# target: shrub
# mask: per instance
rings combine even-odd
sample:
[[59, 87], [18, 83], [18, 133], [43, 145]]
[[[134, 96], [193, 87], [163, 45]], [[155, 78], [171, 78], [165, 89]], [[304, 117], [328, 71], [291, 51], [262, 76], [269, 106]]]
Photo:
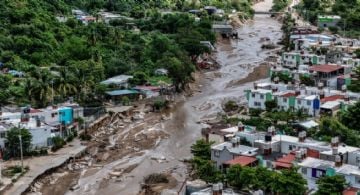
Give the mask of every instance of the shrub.
[[84, 141], [88, 141], [91, 140], [91, 136], [88, 134], [84, 134], [84, 133], [80, 135], [80, 139]]
[[66, 141], [68, 142], [70, 142], [74, 139], [74, 135], [72, 133], [67, 137]]
[[53, 147], [50, 149], [54, 152], [58, 150], [63, 147], [66, 143], [64, 139], [58, 136], [52, 138], [53, 143]]
[[327, 28], [334, 34], [337, 34], [339, 30], [339, 28], [337, 27], [331, 26]]
[[226, 102], [224, 106], [224, 110], [228, 112], [229, 111], [234, 111], [238, 109], [239, 107], [236, 103], [236, 102], [231, 100], [227, 102]]
[[277, 108], [278, 104], [277, 106], [277, 101], [275, 100], [267, 100], [266, 102], [265, 100], [266, 111], [270, 112], [271, 111]]
[[249, 115], [252, 116], [259, 116], [262, 112], [262, 110], [260, 109], [250, 108], [249, 111]]

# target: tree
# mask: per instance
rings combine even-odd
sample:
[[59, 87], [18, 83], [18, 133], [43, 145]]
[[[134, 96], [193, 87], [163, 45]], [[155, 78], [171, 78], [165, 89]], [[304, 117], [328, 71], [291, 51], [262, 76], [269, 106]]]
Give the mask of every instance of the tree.
[[211, 156], [211, 144], [212, 146], [213, 142], [208, 143], [203, 139], [199, 140], [197, 140], [196, 143], [191, 146], [191, 153], [195, 156], [193, 157], [198, 157], [205, 160], [210, 160]]
[[277, 106], [277, 101], [275, 100], [268, 100], [266, 101], [265, 102], [266, 110], [267, 112], [271, 112], [272, 110], [276, 109], [278, 105]]
[[319, 131], [314, 135], [319, 138], [320, 138], [325, 141], [330, 141], [331, 137], [339, 136], [342, 142], [349, 145], [354, 146], [359, 146], [360, 144], [360, 138], [358, 134], [355, 130], [350, 129], [340, 122], [335, 118], [327, 117], [325, 117], [321, 119]]
[[146, 84], [148, 79], [148, 75], [146, 73], [139, 71], [137, 72], [135, 72], [132, 79], [131, 78], [129, 82], [133, 85], [142, 85]]
[[297, 173], [295, 169], [290, 169], [292, 170], [282, 170], [281, 173], [275, 174], [273, 175], [271, 187], [272, 191], [279, 194], [304, 195], [307, 189], [306, 185], [307, 183], [305, 179], [298, 173]]
[[32, 140], [32, 136], [30, 132], [26, 129], [25, 129], [14, 127], [15, 128], [11, 128], [7, 133], [6, 138], [8, 146], [7, 149], [9, 152], [11, 157], [19, 157], [20, 155], [20, 142], [19, 135], [21, 135], [22, 143], [22, 149], [24, 153], [25, 154], [30, 151], [31, 142]]
[[252, 189], [254, 185], [256, 185], [258, 179], [262, 179], [256, 176], [256, 169], [248, 167], [242, 167], [239, 165], [233, 165], [235, 166], [231, 166], [227, 172], [226, 177], [228, 180], [230, 185], [238, 189], [249, 188], [247, 189]]
[[318, 186], [318, 190], [316, 193], [316, 195], [330, 195], [328, 194], [337, 195], [341, 195], [345, 188], [346, 188], [347, 184], [346, 180], [345, 180], [344, 176], [340, 175], [336, 175], [334, 176], [324, 176], [318, 179], [317, 182]]
[[195, 167], [195, 171], [197, 176], [201, 179], [209, 183], [215, 183], [221, 181], [223, 176], [220, 171], [216, 168], [212, 161], [207, 159], [202, 159], [199, 157], [195, 157], [193, 160], [193, 164]]
[[358, 130], [360, 130], [360, 122], [359, 124], [360, 118], [360, 102], [358, 101], [353, 106], [349, 107], [346, 111], [342, 112], [340, 116], [340, 120], [343, 124], [351, 129]]

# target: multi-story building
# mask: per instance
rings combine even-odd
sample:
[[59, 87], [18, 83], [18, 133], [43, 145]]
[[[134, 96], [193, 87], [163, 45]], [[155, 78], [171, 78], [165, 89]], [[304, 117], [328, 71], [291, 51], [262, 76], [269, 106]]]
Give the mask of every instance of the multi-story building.
[[282, 65], [289, 68], [296, 69], [300, 65], [304, 65], [304, 64], [308, 65], [312, 65], [325, 64], [325, 56], [320, 56], [313, 54], [305, 54], [294, 52], [284, 52], [282, 55], [281, 62], [282, 60]]

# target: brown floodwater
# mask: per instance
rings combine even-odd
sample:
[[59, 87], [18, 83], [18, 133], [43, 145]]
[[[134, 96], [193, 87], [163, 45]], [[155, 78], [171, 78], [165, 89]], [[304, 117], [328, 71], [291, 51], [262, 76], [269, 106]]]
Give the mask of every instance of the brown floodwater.
[[[261, 50], [260, 38], [266, 37], [270, 38], [272, 42], [276, 43], [282, 35], [281, 29], [281, 24], [267, 15], [256, 15], [253, 21], [237, 29], [238, 33], [240, 39], [229, 42], [220, 41], [216, 46], [217, 50], [214, 55], [221, 67], [215, 74], [212, 72], [204, 73], [201, 82], [200, 92], [195, 94], [191, 97], [185, 98], [181, 103], [177, 104], [170, 120], [164, 121], [160, 126], [171, 136], [161, 141], [155, 149], [145, 151], [145, 155], [131, 158], [123, 158], [117, 161], [105, 165], [103, 169], [96, 174], [85, 178], [80, 178], [79, 183], [83, 187], [79, 190], [66, 193], [70, 194], [129, 195], [137, 194], [140, 189], [140, 184], [145, 176], [152, 173], [158, 173], [168, 170], [172, 170], [174, 177], [180, 181], [184, 181], [187, 168], [180, 160], [191, 156], [190, 151], [190, 147], [195, 141], [201, 137], [201, 128], [205, 126], [199, 122], [203, 119], [215, 117], [221, 110], [222, 103], [230, 99], [241, 103], [245, 103], [244, 90], [253, 86], [253, 81], [260, 79], [264, 79], [264, 74], [253, 74], [251, 79], [245, 81], [251, 82], [242, 82], [255, 68], [259, 66], [269, 54], [269, 50]], [[100, 184], [103, 179], [114, 166], [118, 167], [122, 165], [125, 167], [133, 164], [138, 164], [122, 181], [114, 182], [108, 182], [105, 186]], [[168, 161], [160, 163], [151, 159], [154, 156], [162, 156]], [[256, 9], [264, 9], [269, 8], [268, 0], [261, 6], [257, 6]], [[264, 68], [258, 68], [256, 70], [261, 70]], [[258, 79], [255, 75], [260, 75]]]

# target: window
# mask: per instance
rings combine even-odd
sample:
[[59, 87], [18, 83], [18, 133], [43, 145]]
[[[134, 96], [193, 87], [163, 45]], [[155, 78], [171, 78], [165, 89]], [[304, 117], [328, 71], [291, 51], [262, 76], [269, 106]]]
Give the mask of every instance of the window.
[[257, 106], [261, 106], [261, 102], [254, 102], [254, 105]]
[[323, 176], [324, 172], [320, 170], [316, 170], [316, 177], [318, 178], [322, 176]]
[[360, 182], [360, 177], [359, 176], [355, 176], [355, 180], [358, 185]]
[[297, 104], [300, 105], [301, 105], [301, 100], [297, 100]]
[[262, 93], [260, 96], [260, 99], [264, 99], [264, 95]]
[[253, 93], [252, 92], [252, 97], [255, 98], [255, 94]]
[[283, 98], [283, 102], [287, 102], [287, 98]]
[[311, 106], [311, 100], [307, 100], [307, 105], [310, 106]]
[[301, 170], [302, 174], [306, 175], [307, 173], [307, 168], [303, 167]]
[[214, 151], [214, 156], [217, 157], [221, 156], [220, 155], [220, 152], [217, 150]]
[[6, 136], [6, 132], [0, 132], [0, 138], [5, 138]]

